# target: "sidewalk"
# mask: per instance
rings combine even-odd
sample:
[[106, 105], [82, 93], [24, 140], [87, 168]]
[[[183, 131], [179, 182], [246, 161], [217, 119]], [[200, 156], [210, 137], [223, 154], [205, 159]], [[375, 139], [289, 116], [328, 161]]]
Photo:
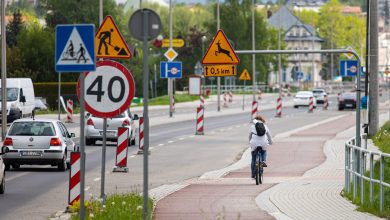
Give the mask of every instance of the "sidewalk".
[[154, 219], [158, 220], [163, 219], [274, 219], [361, 219], [376, 218], [370, 215], [354, 211], [355, 206], [340, 196], [344, 181], [344, 174], [343, 167], [344, 159], [343, 154], [345, 141], [354, 135], [355, 116], [351, 113], [341, 117], [336, 117], [332, 120], [328, 120], [317, 125], [278, 135], [275, 139], [274, 145], [269, 148], [268, 167], [264, 175], [264, 184], [257, 186], [250, 177], [250, 170], [249, 166], [250, 156], [249, 149], [244, 153], [240, 161], [230, 167], [207, 173], [198, 179], [186, 181], [171, 187], [163, 196], [158, 196], [163, 187], [150, 192], [158, 200], [154, 214]]

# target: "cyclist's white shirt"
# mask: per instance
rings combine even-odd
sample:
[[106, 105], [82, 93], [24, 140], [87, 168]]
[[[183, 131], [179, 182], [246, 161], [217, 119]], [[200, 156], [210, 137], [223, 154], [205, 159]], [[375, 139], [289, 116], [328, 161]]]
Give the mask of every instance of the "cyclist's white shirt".
[[249, 140], [249, 144], [251, 148], [252, 152], [253, 151], [259, 146], [262, 146], [263, 150], [267, 150], [267, 146], [273, 143], [272, 141], [272, 137], [269, 129], [265, 123], [264, 126], [266, 130], [266, 134], [262, 136], [258, 136], [255, 134], [257, 134], [255, 126], [256, 123], [258, 122], [262, 123], [262, 122], [255, 119], [254, 119], [252, 124], [250, 127]]

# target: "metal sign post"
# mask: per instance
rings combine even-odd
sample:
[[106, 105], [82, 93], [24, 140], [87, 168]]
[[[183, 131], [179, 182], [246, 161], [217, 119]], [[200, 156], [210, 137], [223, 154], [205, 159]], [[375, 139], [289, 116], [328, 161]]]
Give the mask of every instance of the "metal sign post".
[[6, 71], [6, 42], [5, 21], [5, 0], [1, 1], [1, 37], [2, 35], [1, 43], [2, 47], [1, 66], [1, 74], [2, 78], [1, 85], [2, 91], [1, 89], [2, 104], [1, 108], [2, 116], [1, 115], [2, 121], [2, 140], [4, 140], [7, 130], [7, 114], [5, 114], [7, 110], [7, 102], [6, 98], [7, 96], [6, 91], [7, 93], [6, 84], [6, 78], [7, 80]]
[[131, 33], [135, 38], [143, 42], [143, 104], [144, 110], [143, 114], [144, 118], [144, 154], [143, 161], [144, 169], [143, 176], [144, 174], [143, 195], [144, 200], [143, 209], [143, 219], [146, 220], [148, 219], [148, 166], [149, 132], [148, 104], [149, 89], [148, 88], [149, 77], [148, 58], [148, 40], [158, 36], [161, 30], [161, 21], [158, 15], [153, 11], [149, 9], [139, 9], [130, 17], [128, 25]]
[[58, 120], [61, 120], [61, 104], [60, 100], [61, 94], [61, 72], [59, 72], [58, 77]]
[[103, 136], [102, 153], [102, 158], [101, 175], [101, 204], [104, 205], [105, 203], [105, 171], [106, 153], [106, 141], [107, 123], [107, 118], [104, 118], [103, 121]]

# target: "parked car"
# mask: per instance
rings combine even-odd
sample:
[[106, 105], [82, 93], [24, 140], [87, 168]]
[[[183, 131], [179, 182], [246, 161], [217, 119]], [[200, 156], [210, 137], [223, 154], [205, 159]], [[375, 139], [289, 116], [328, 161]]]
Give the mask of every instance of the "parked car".
[[2, 155], [3, 155], [8, 152], [8, 148], [1, 148], [0, 157], [0, 194], [4, 194], [5, 190], [5, 166], [2, 159]]
[[47, 106], [43, 103], [41, 99], [35, 99], [35, 110], [47, 110]]
[[319, 88], [315, 88], [311, 91], [313, 92], [315, 99], [316, 97], [316, 102], [317, 104], [324, 103], [324, 98], [327, 94], [324, 89]]
[[[134, 120], [138, 120], [138, 115], [136, 114], [132, 115], [130, 110], [126, 110], [126, 111], [112, 118], [107, 119], [107, 124], [106, 137], [108, 141], [117, 141], [117, 133], [118, 127], [127, 127], [129, 130], [129, 145], [135, 145], [135, 131]], [[103, 136], [103, 118], [100, 118], [88, 113], [85, 132], [86, 142], [87, 145], [95, 145], [97, 140], [102, 140]]]
[[345, 110], [343, 109], [348, 108], [355, 109], [356, 107], [356, 92], [343, 92], [338, 95], [338, 110]]
[[58, 166], [59, 171], [65, 171], [67, 167], [70, 168], [70, 153], [76, 149], [75, 144], [72, 138], [76, 137], [74, 133], [69, 133], [65, 125], [60, 121], [52, 119], [20, 119], [13, 122], [4, 140], [3, 145], [4, 147], [8, 148], [9, 152], [3, 156], [6, 170], [9, 170], [12, 164], [12, 168], [18, 168], [22, 165], [26, 164], [31, 165], [47, 165]]
[[316, 99], [312, 91], [299, 91], [294, 98], [293, 103], [294, 101], [294, 108], [298, 108], [300, 106], [309, 106], [310, 97], [314, 98], [313, 99], [313, 108], [316, 108]]
[[[31, 78], [7, 78], [6, 82], [7, 86], [6, 91], [7, 89], [7, 122], [11, 122], [18, 119], [25, 117], [30, 117], [33, 113], [35, 106], [35, 99], [34, 90]], [[1, 86], [0, 87], [0, 93], [1, 91]], [[0, 84], [1, 85], [1, 79]], [[1, 102], [0, 103], [1, 108]], [[1, 96], [0, 100], [1, 101]]]

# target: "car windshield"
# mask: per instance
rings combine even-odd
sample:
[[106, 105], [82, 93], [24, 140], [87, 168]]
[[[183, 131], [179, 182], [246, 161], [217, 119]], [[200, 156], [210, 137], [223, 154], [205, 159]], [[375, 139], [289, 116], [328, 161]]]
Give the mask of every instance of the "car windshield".
[[310, 92], [299, 92], [298, 91], [297, 96], [310, 96], [313, 94]]
[[311, 92], [318, 94], [320, 94], [324, 92], [323, 90], [314, 90]]
[[[18, 97], [18, 89], [16, 88], [7, 88], [7, 101], [16, 101]], [[2, 89], [0, 87], [0, 95], [1, 93]], [[0, 97], [0, 101], [2, 100], [1, 95]]]
[[356, 98], [356, 94], [354, 93], [343, 93], [342, 96], [344, 99], [355, 99]]
[[14, 122], [11, 127], [8, 135], [13, 136], [54, 136], [55, 134], [55, 130], [53, 124], [49, 122], [38, 122], [34, 121], [32, 122]]

